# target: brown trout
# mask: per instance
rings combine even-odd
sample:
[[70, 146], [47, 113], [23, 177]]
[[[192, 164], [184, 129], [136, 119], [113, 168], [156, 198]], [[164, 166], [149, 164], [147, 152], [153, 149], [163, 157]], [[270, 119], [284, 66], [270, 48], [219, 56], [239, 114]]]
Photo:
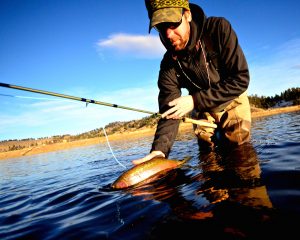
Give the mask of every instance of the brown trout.
[[180, 166], [192, 158], [190, 157], [186, 157], [185, 159], [181, 160], [173, 160], [160, 157], [157, 157], [150, 160], [137, 165], [133, 167], [119, 176], [115, 182], [111, 185], [112, 188], [117, 189], [122, 189], [130, 187], [154, 176], [154, 175], [166, 172], [176, 168]]

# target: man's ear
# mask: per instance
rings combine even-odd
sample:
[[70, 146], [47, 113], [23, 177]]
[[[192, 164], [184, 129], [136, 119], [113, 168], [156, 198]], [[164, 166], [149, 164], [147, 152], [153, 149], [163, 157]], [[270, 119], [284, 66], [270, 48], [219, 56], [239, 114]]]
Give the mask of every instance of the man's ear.
[[191, 22], [192, 20], [192, 16], [191, 11], [187, 10], [184, 12], [186, 18], [188, 22]]

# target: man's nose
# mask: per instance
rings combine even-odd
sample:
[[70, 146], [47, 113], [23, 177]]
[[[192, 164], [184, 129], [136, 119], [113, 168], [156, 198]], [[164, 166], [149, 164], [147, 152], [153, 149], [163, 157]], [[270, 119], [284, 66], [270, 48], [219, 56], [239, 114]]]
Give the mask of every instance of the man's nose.
[[167, 38], [169, 39], [172, 38], [173, 34], [174, 34], [174, 30], [170, 28], [167, 28], [165, 33]]

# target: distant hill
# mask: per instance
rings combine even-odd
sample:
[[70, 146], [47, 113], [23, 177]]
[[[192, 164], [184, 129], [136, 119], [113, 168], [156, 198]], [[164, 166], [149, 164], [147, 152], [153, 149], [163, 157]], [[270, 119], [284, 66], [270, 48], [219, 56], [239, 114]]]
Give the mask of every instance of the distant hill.
[[[98, 128], [90, 131], [86, 132], [76, 135], [69, 135], [71, 134], [64, 135], [60, 135], [49, 137], [40, 138], [36, 139], [32, 138], [17, 140], [18, 139], [1, 141], [0, 144], [0, 152], [3, 152], [24, 149], [22, 148], [34, 147], [53, 144], [63, 142], [69, 142], [99, 137], [104, 136], [104, 132], [102, 128]], [[137, 120], [127, 121], [118, 121], [110, 123], [104, 127], [107, 135], [110, 135], [116, 133], [130, 132], [147, 128], [151, 128], [156, 126], [160, 117], [153, 115]]]

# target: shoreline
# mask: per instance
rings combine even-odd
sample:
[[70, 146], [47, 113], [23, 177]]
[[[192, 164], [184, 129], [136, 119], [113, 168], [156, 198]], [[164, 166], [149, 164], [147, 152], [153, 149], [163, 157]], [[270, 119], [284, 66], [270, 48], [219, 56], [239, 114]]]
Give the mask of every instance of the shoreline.
[[[105, 137], [99, 137], [95, 138], [81, 140], [70, 142], [57, 143], [48, 145], [26, 148], [19, 150], [4, 152], [0, 152], [0, 160], [2, 160], [38, 154], [63, 150], [91, 145], [98, 144], [107, 142]], [[130, 132], [119, 133], [113, 134], [108, 136], [109, 141], [124, 140], [124, 136], [126, 136], [126, 139], [131, 139], [154, 135], [156, 127], [151, 128], [147, 128]], [[292, 106], [272, 109], [264, 110], [255, 110], [251, 113], [252, 119], [284, 113], [300, 111], [300, 105]], [[193, 128], [191, 123], [181, 123], [178, 131], [184, 131], [190, 129], [192, 130]]]

